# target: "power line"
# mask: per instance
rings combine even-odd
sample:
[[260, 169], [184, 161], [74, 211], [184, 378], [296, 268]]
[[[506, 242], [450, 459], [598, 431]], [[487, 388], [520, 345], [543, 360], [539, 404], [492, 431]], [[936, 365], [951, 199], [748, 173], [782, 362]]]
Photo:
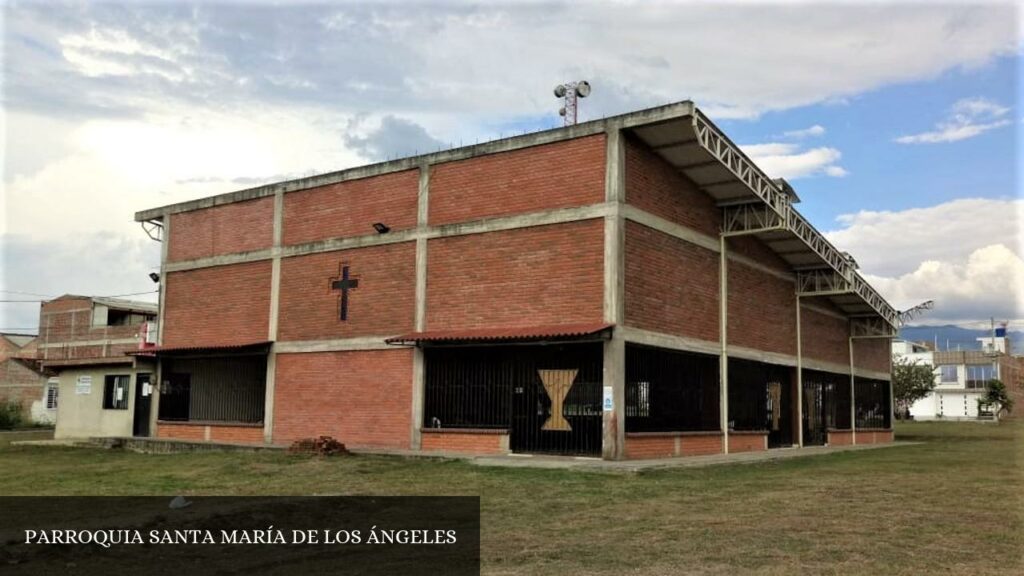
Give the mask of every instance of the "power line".
[[30, 292], [19, 291], [13, 290], [4, 290], [0, 289], [0, 292], [5, 293], [26, 295], [43, 297], [44, 298], [52, 298], [55, 296], [45, 294]]
[[[86, 296], [89, 298], [115, 298], [119, 297], [143, 295], [150, 294], [154, 294], [159, 292], [159, 290], [152, 290], [150, 291], [124, 294], [97, 296]], [[0, 300], [0, 303], [40, 303], [49, 301], [51, 300]]]

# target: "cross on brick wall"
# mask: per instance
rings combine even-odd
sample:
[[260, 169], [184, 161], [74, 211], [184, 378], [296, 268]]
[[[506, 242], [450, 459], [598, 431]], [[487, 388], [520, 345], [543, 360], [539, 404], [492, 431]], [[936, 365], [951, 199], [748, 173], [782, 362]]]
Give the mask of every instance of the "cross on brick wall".
[[338, 277], [331, 278], [331, 289], [341, 291], [339, 309], [339, 316], [341, 321], [347, 321], [348, 311], [349, 290], [354, 289], [358, 287], [358, 279], [350, 278], [349, 265], [341, 265]]

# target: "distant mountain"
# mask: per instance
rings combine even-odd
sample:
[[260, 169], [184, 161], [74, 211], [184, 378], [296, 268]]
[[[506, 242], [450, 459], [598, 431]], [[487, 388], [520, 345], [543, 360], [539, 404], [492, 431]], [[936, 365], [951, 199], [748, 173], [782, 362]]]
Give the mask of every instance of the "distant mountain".
[[[904, 326], [899, 333], [902, 339], [914, 341], [937, 342], [939, 350], [976, 350], [981, 348], [977, 338], [991, 336], [991, 329], [970, 329], [953, 325], [931, 326]], [[1024, 354], [1024, 331], [1008, 330], [1008, 336], [1011, 342], [1011, 349], [1013, 354]]]

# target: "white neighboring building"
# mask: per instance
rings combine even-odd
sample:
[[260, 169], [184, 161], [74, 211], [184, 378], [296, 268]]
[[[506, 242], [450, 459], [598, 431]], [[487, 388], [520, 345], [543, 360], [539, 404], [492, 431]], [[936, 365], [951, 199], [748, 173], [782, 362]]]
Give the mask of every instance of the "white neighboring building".
[[[1009, 356], [1005, 352], [1009, 348], [1004, 328], [994, 337], [978, 338], [981, 349], [966, 351], [934, 351], [925, 345], [901, 340], [894, 340], [892, 344], [892, 355], [935, 366], [936, 384], [935, 390], [913, 404], [910, 409], [911, 416], [917, 420], [949, 419], [954, 420], [979, 420], [979, 400], [985, 393], [988, 380], [1002, 377], [1000, 367]], [[991, 418], [991, 412], [983, 412], [980, 417]]]

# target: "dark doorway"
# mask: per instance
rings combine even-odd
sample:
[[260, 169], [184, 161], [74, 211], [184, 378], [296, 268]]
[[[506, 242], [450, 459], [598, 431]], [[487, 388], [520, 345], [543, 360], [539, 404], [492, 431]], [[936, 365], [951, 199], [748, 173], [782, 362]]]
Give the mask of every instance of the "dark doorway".
[[159, 420], [174, 421], [187, 421], [189, 417], [191, 384], [191, 375], [180, 373], [166, 373], [160, 386], [160, 398], [158, 416]]
[[517, 452], [596, 455], [601, 453], [602, 431], [601, 387], [602, 383], [602, 345], [598, 343], [523, 345], [483, 347], [430, 347], [426, 349], [426, 386], [424, 402], [424, 422], [426, 426], [446, 428], [489, 428], [510, 430], [510, 450]]
[[833, 373], [805, 370], [803, 374], [803, 437], [804, 445], [823, 445], [827, 443], [828, 430], [848, 430], [850, 418], [849, 376]]
[[136, 381], [134, 403], [133, 426], [133, 436], [138, 437], [147, 437], [151, 434], [149, 430], [150, 414], [152, 393], [151, 382], [152, 378], [151, 374], [146, 373], [144, 374], [137, 374]]
[[793, 445], [794, 429], [791, 374], [792, 370], [786, 367], [746, 360], [729, 359], [729, 404], [730, 428], [739, 431], [768, 431], [768, 448], [788, 446]]

